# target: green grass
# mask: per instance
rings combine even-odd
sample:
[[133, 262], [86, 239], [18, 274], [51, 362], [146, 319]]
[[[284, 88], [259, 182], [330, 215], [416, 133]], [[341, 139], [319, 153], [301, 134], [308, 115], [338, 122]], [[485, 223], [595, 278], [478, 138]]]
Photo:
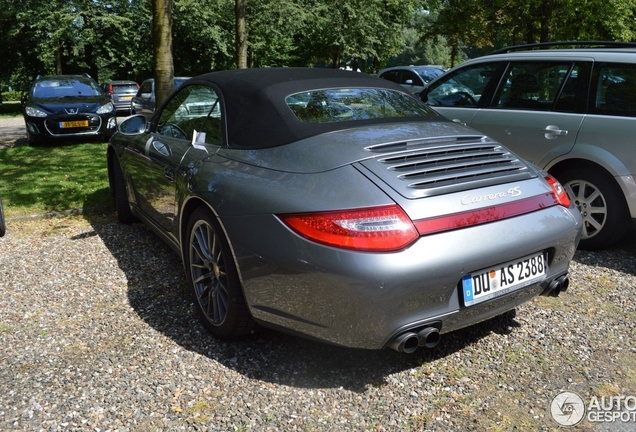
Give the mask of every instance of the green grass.
[[14, 117], [22, 115], [21, 108], [21, 104], [18, 102], [6, 102], [6, 101], [0, 104], [0, 117]]
[[19, 216], [77, 209], [85, 211], [97, 211], [113, 208], [112, 200], [108, 186], [106, 159], [107, 143], [83, 143], [85, 144], [62, 145], [36, 147], [22, 146], [0, 150], [0, 194], [2, 198], [5, 214], [8, 218]]

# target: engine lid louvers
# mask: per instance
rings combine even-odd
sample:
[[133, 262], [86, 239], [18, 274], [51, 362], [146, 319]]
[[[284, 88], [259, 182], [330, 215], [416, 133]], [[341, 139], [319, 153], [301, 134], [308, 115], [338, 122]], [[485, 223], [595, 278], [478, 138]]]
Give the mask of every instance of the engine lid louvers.
[[363, 165], [384, 180], [405, 197], [412, 198], [432, 196], [533, 178], [536, 174], [528, 168], [527, 163], [498, 143], [486, 137], [470, 135], [432, 138], [382, 144], [366, 147], [367, 152], [382, 153], [378, 157], [364, 161]]

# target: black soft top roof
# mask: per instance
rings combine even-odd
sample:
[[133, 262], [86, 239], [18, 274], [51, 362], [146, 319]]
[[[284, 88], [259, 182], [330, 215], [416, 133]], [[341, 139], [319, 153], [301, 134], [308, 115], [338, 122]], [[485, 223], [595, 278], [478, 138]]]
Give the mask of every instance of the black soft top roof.
[[306, 123], [299, 120], [285, 102], [287, 96], [305, 91], [333, 88], [385, 88], [411, 95], [398, 84], [362, 73], [342, 70], [314, 68], [254, 68], [213, 72], [197, 76], [184, 83], [184, 87], [191, 84], [199, 84], [212, 85], [219, 90], [224, 105], [228, 143], [229, 147], [254, 148], [262, 148], [278, 146], [322, 133], [349, 128], [364, 124], [372, 124], [390, 121], [413, 121], [412, 117], [393, 119], [324, 123]]

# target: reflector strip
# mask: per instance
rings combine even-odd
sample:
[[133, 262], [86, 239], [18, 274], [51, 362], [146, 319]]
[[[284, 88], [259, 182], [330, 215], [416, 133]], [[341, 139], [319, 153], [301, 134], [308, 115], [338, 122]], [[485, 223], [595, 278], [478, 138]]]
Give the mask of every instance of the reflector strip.
[[513, 202], [444, 216], [417, 220], [414, 224], [420, 235], [426, 235], [483, 224], [495, 221], [513, 217], [557, 205], [559, 204], [553, 193], [546, 193], [546, 194]]

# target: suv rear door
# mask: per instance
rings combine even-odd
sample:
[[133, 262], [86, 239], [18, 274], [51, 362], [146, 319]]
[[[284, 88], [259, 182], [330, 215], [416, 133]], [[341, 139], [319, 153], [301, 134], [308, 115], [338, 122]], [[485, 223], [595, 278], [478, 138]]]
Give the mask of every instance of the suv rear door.
[[[450, 119], [464, 123], [481, 131], [505, 145], [524, 158], [545, 169], [553, 159], [569, 152], [575, 143], [578, 132], [584, 117], [591, 62], [577, 62], [570, 60], [542, 60], [536, 61], [522, 60], [516, 61], [501, 60], [469, 65], [456, 71], [446, 81], [436, 80], [427, 90], [428, 104]], [[436, 97], [440, 92], [439, 88], [446, 95], [442, 98]]]

